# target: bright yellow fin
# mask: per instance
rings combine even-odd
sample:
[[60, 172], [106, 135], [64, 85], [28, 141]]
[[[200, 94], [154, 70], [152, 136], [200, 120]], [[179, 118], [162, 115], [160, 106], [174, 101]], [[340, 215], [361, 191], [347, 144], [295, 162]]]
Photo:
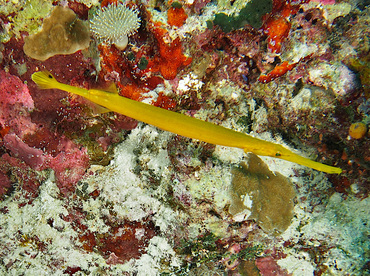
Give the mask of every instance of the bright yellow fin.
[[58, 88], [60, 83], [58, 82], [50, 72], [46, 71], [41, 71], [39, 72], [33, 73], [31, 77], [32, 79], [37, 85], [40, 89], [54, 89]]
[[90, 101], [91, 105], [91, 108], [94, 114], [94, 115], [98, 115], [108, 113], [112, 111], [102, 106]]
[[113, 93], [118, 94], [118, 90], [114, 82], [112, 82], [108, 87], [104, 88], [104, 92], [105, 91]]

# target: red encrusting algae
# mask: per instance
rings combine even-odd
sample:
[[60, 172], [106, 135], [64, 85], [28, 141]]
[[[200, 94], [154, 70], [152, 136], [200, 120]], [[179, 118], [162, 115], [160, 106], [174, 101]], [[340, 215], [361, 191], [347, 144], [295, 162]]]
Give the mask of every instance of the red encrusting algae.
[[295, 67], [297, 63], [290, 64], [286, 61], [281, 64], [276, 66], [273, 70], [266, 75], [261, 75], [258, 79], [259, 82], [263, 83], [267, 83], [283, 75], [294, 68]]
[[268, 47], [272, 53], [280, 53], [283, 41], [288, 37], [291, 26], [290, 19], [292, 15], [296, 14], [299, 9], [301, 3], [292, 5], [289, 1], [285, 1], [273, 0], [273, 12], [270, 14], [265, 16], [265, 21], [261, 29], [268, 35]]

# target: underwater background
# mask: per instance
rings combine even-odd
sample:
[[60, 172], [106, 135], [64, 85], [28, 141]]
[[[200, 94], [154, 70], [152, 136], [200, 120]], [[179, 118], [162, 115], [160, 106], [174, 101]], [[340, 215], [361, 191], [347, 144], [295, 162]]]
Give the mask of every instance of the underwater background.
[[[366, 0], [178, 0], [119, 1], [115, 0], [0, 0], [0, 275], [297, 275], [370, 275], [369, 127], [370, 95], [370, 3]], [[81, 97], [56, 89], [40, 89], [31, 78], [34, 72], [49, 70], [59, 82], [84, 89], [97, 89], [186, 115], [281, 145], [302, 156], [344, 170], [339, 174], [329, 174], [284, 160], [247, 153], [240, 149], [210, 144], [171, 133], [108, 110]], [[261, 153], [270, 150], [262, 145]]]

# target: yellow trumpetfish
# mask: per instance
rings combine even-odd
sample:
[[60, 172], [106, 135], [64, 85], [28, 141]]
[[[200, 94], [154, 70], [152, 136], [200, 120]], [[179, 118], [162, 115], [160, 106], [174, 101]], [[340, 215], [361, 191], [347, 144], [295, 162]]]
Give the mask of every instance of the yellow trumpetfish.
[[328, 173], [334, 173], [338, 174], [343, 171], [339, 168], [316, 162], [296, 154], [287, 149], [281, 145], [266, 141], [207, 122], [178, 113], [133, 100], [120, 96], [116, 93], [94, 89], [89, 90], [68, 85], [58, 82], [50, 72], [43, 71], [41, 72], [35, 72], [32, 76], [32, 80], [42, 89], [60, 89], [83, 97], [97, 104], [110, 110], [152, 125], [164, 130], [186, 137], [200, 140], [212, 144], [240, 148], [246, 152], [251, 152], [259, 155], [279, 158], [321, 171]]

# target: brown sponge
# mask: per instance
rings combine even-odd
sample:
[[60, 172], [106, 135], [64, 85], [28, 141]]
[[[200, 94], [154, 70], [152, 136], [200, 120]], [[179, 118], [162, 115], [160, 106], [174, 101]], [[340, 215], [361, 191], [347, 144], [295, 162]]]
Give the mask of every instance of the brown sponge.
[[79, 50], [86, 49], [89, 45], [89, 31], [86, 23], [78, 19], [75, 13], [71, 9], [57, 6], [52, 11], [51, 16], [45, 19], [41, 31], [34, 35], [25, 38], [25, 43], [23, 49], [26, 55], [35, 59], [43, 61], [54, 55], [61, 54], [71, 54]]
[[[238, 214], [249, 213], [245, 219], [251, 220], [255, 220], [260, 227], [266, 232], [274, 235], [278, 235], [285, 231], [289, 226], [294, 214], [294, 204], [295, 190], [289, 179], [276, 172], [271, 172], [266, 164], [255, 154], [249, 153], [248, 156], [249, 157], [248, 164], [242, 163], [240, 168], [236, 168], [232, 170], [233, 178], [230, 192], [232, 200], [229, 209], [230, 214], [235, 218]], [[250, 212], [245, 212], [247, 210]]]

